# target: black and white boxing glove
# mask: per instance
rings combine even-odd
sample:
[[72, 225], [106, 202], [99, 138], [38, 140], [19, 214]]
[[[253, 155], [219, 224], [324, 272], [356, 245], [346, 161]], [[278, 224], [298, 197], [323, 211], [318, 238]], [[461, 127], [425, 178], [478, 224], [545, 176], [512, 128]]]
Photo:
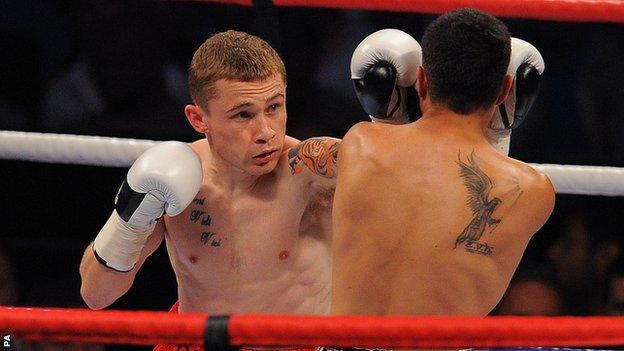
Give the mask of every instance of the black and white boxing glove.
[[384, 29], [367, 36], [356, 48], [351, 59], [350, 70], [357, 97], [365, 111], [370, 117], [372, 121], [396, 124], [410, 123], [410, 112], [412, 108], [417, 111], [411, 114], [418, 114], [412, 120], [419, 117], [418, 99], [415, 88], [417, 76], [417, 69], [421, 64], [422, 58], [421, 45], [407, 33], [394, 29]]
[[171, 216], [179, 214], [189, 205], [199, 191], [203, 175], [200, 160], [196, 153], [185, 143], [171, 141], [160, 143], [144, 152], [133, 164], [115, 199], [115, 209], [95, 239], [93, 246], [95, 256], [100, 263], [116, 271], [127, 272], [133, 269], [149, 236], [154, 229], [157, 220], [165, 213]]
[[511, 56], [507, 74], [514, 76], [514, 81], [508, 96], [506, 100], [499, 105], [486, 131], [490, 143], [501, 153], [508, 155], [510, 142], [511, 131], [517, 127], [523, 122], [538, 94], [540, 77], [546, 67], [544, 61], [538, 50], [531, 44], [523, 40], [515, 38], [511, 38]]

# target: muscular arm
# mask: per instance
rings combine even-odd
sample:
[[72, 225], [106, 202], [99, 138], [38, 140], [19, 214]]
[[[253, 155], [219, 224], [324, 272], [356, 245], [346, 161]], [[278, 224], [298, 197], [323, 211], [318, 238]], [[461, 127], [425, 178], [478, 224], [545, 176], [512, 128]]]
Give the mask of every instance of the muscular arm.
[[93, 242], [86, 249], [80, 264], [81, 286], [80, 292], [83, 299], [88, 306], [92, 309], [101, 309], [107, 307], [128, 291], [132, 285], [138, 271], [148, 256], [152, 254], [160, 245], [164, 237], [165, 229], [163, 222], [161, 218], [141, 251], [140, 258], [132, 271], [125, 273], [115, 271], [99, 263], [96, 259], [93, 250]]
[[339, 139], [324, 137], [305, 139], [287, 152], [290, 167], [292, 174], [302, 174], [310, 177], [311, 180], [318, 182], [327, 187], [334, 187], [337, 174], [337, 163], [339, 146], [341, 142]]

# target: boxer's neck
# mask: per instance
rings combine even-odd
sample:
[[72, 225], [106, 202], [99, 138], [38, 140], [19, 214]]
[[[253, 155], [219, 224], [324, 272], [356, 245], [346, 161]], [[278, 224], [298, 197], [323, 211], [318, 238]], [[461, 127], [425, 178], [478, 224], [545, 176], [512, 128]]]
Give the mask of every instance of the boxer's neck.
[[421, 125], [460, 131], [465, 133], [485, 136], [485, 131], [493, 115], [494, 107], [477, 111], [473, 113], [464, 115], [456, 113], [446, 107], [438, 105], [431, 105], [423, 114], [423, 116], [418, 121]]
[[257, 185], [262, 182], [268, 177], [272, 177], [274, 172], [266, 174], [251, 174], [241, 167], [221, 157], [216, 153], [212, 151], [208, 153], [208, 166], [203, 175], [208, 178], [210, 182], [231, 196], [235, 196], [239, 195], [252, 193]]

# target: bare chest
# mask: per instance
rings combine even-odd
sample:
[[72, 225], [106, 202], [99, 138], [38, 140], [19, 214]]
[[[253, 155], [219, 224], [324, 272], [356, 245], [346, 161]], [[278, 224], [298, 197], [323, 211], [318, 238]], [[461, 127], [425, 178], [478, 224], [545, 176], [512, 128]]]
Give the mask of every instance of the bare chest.
[[316, 197], [304, 199], [278, 194], [272, 197], [256, 198], [240, 198], [235, 201], [212, 195], [206, 191], [201, 191], [183, 213], [175, 217], [166, 218], [170, 254], [174, 268], [179, 276], [190, 276], [201, 280], [218, 278], [224, 281], [230, 279], [250, 281], [275, 277], [288, 273], [300, 273], [307, 270], [316, 257], [324, 254], [330, 235], [331, 224], [329, 211], [322, 211], [325, 205], [315, 201]]

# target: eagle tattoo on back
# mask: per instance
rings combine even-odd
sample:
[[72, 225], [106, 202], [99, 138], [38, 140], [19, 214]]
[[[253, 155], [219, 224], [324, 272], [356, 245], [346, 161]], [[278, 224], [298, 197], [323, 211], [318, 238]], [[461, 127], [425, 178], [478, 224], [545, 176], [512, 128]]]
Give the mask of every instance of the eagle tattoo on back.
[[492, 217], [493, 213], [502, 202], [500, 198], [490, 196], [493, 185], [491, 178], [480, 169], [475, 159], [474, 150], [467, 158], [465, 163], [461, 158], [461, 154], [458, 154], [458, 159], [456, 162], [459, 167], [460, 176], [468, 192], [468, 198], [466, 203], [473, 213], [472, 219], [456, 239], [454, 249], [464, 243], [467, 251], [488, 256], [492, 254], [493, 248], [485, 243], [478, 242], [488, 227], [497, 225], [502, 220]]

